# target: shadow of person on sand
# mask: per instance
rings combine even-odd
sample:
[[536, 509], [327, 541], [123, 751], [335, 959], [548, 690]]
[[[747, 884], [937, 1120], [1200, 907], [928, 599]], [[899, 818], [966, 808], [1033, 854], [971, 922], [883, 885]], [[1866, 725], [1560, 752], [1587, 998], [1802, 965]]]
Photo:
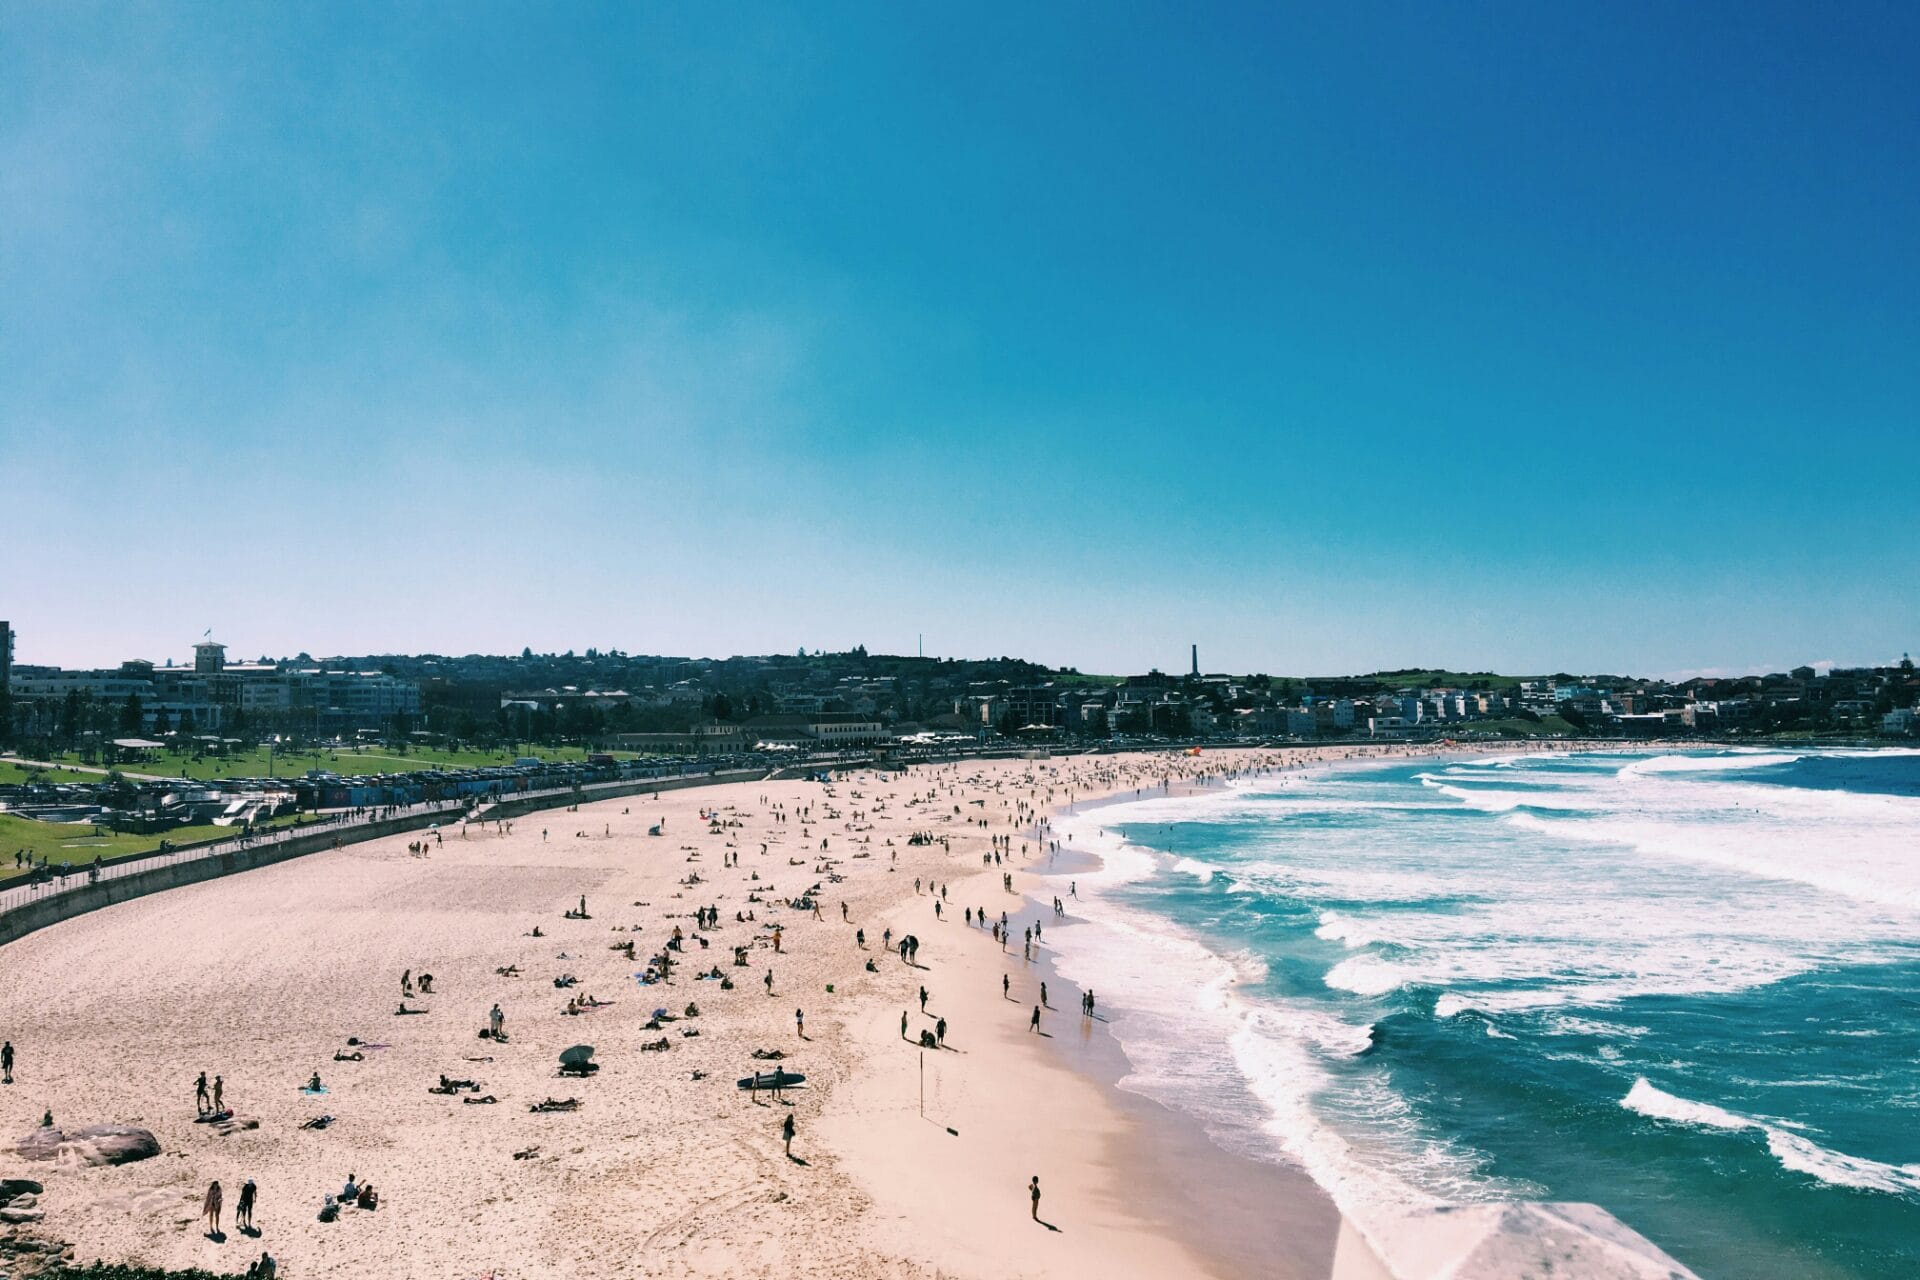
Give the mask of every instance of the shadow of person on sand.
[[210, 1230], [205, 1233], [205, 1237], [212, 1242], [218, 1244], [222, 1244], [226, 1242], [228, 1238], [224, 1231]]
[[260, 1229], [256, 1226], [248, 1226], [239, 1228], [241, 1234], [250, 1238], [257, 1239], [261, 1237], [262, 1233]]
[[1063, 1233], [1060, 1227], [1048, 1221], [1035, 1218], [1036, 1221], [1051, 1232], [1058, 1233]]

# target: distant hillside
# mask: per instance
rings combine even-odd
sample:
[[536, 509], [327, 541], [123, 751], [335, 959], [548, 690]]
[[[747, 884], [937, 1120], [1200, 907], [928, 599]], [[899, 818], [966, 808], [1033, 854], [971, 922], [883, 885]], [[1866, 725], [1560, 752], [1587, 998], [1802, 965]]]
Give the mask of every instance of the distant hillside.
[[1269, 683], [1275, 690], [1305, 687], [1350, 687], [1370, 684], [1387, 691], [1403, 688], [1444, 686], [1471, 689], [1514, 691], [1523, 680], [1544, 679], [1537, 676], [1504, 675], [1491, 672], [1468, 672], [1439, 669], [1403, 669], [1368, 673], [1363, 675], [1275, 677]]

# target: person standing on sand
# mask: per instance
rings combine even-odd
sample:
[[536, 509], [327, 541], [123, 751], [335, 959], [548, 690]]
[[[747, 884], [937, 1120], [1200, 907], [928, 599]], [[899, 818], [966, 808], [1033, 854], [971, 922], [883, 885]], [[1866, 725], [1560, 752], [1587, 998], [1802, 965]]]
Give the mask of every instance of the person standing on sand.
[[1038, 1209], [1041, 1199], [1041, 1193], [1038, 1176], [1034, 1175], [1031, 1179], [1029, 1189], [1031, 1205], [1031, 1215], [1033, 1220], [1038, 1222]]
[[224, 1111], [223, 1095], [224, 1087], [223, 1076], [216, 1075], [212, 1087], [212, 1110], [216, 1115]]
[[253, 1212], [257, 1196], [257, 1187], [255, 1181], [250, 1178], [244, 1183], [236, 1205], [236, 1227], [244, 1233], [249, 1232], [253, 1229]]
[[217, 1237], [221, 1234], [220, 1223], [223, 1205], [223, 1193], [219, 1182], [215, 1180], [210, 1184], [203, 1201], [203, 1215], [209, 1226], [208, 1235]]
[[773, 989], [773, 971], [769, 968], [763, 980], [764, 985], [768, 996], [770, 997], [774, 994]]
[[1002, 983], [1003, 999], [1010, 999], [1010, 980], [1008, 975], [1003, 974]]
[[210, 1105], [207, 1076], [203, 1070], [199, 1075], [196, 1081], [196, 1107], [199, 1114], [206, 1115]]
[[805, 1040], [804, 1025], [804, 1013], [802, 1009], [797, 1008], [795, 1013], [797, 1034], [800, 1039]]
[[909, 1022], [909, 1016], [907, 1011], [903, 1011], [901, 1016], [900, 1033], [903, 1040], [907, 1038]]
[[0, 1046], [0, 1083], [13, 1084], [13, 1069], [15, 1054], [14, 1048], [9, 1040]]
[[1038, 1032], [1039, 1028], [1041, 1013], [1041, 1008], [1037, 1004], [1033, 1009], [1030, 1020], [1029, 1028], [1030, 1032]]

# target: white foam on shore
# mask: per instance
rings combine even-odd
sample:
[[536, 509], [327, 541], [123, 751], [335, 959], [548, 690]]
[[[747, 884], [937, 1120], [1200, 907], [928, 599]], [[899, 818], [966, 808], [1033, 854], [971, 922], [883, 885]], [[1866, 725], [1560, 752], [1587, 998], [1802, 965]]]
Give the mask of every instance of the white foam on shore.
[[1672, 1123], [1729, 1132], [1753, 1131], [1763, 1136], [1770, 1154], [1784, 1167], [1832, 1185], [1920, 1198], [1920, 1164], [1893, 1165], [1834, 1151], [1786, 1128], [1783, 1123], [1747, 1116], [1713, 1105], [1682, 1098], [1657, 1088], [1641, 1076], [1620, 1103], [1623, 1108], [1648, 1117]]
[[[1112, 899], [1111, 891], [1168, 869], [1236, 895], [1276, 897], [1309, 909], [1314, 934], [1345, 949], [1323, 981], [1369, 1004], [1407, 987], [1436, 991], [1436, 1017], [1612, 1005], [1638, 996], [1728, 993], [1780, 981], [1830, 963], [1871, 959], [1880, 943], [1920, 938], [1920, 918], [1902, 913], [1909, 884], [1920, 906], [1920, 861], [1907, 852], [1920, 815], [1915, 799], [1741, 782], [1738, 773], [1800, 757], [1756, 751], [1626, 773], [1612, 758], [1532, 753], [1435, 768], [1419, 779], [1427, 801], [1398, 800], [1399, 781], [1322, 787], [1313, 774], [1244, 782], [1236, 792], [1184, 798], [1151, 797], [1054, 819], [1057, 834], [1105, 861], [1079, 888], [1101, 900], [1094, 924], [1076, 927], [1060, 963], [1063, 975], [1098, 989], [1132, 1069], [1123, 1086], [1199, 1116], [1235, 1149], [1251, 1128], [1303, 1166], [1362, 1229], [1424, 1204], [1525, 1195], [1528, 1189], [1492, 1181], [1475, 1153], [1428, 1133], [1382, 1072], [1340, 1062], [1372, 1047], [1373, 1028], [1318, 1001], [1278, 1003], [1247, 994], [1242, 973], [1157, 916]], [[1828, 1150], [1802, 1133], [1637, 1086], [1623, 1106], [1672, 1109], [1665, 1122], [1762, 1134], [1780, 1165], [1834, 1184], [1905, 1193], [1918, 1166], [1884, 1165]], [[1614, 1058], [1647, 1028], [1566, 1014], [1546, 1017], [1548, 1034], [1601, 1037], [1578, 1061]], [[1130, 844], [1109, 828], [1134, 823], [1140, 840], [1159, 841], [1147, 826], [1234, 824], [1205, 836], [1211, 849], [1171, 831], [1179, 857]], [[1561, 846], [1488, 837], [1483, 822], [1578, 842]], [[1505, 1018], [1485, 1034], [1509, 1039], [1519, 1027]], [[1404, 813], [1407, 826], [1368, 821]], [[1842, 903], [1811, 888], [1854, 893]], [[1494, 816], [1447, 818], [1466, 809]], [[1782, 878], [1809, 886], [1782, 892]]]
[[[1306, 1005], [1280, 1007], [1243, 993], [1265, 975], [1257, 956], [1218, 956], [1169, 922], [1115, 900], [1111, 892], [1178, 863], [1165, 855], [1133, 845], [1086, 817], [1056, 818], [1055, 830], [1065, 843], [1103, 858], [1100, 871], [1077, 876], [1081, 899], [1098, 903], [1098, 909], [1048, 933], [1060, 939], [1054, 965], [1065, 978], [1096, 991], [1130, 1067], [1120, 1086], [1195, 1116], [1226, 1146], [1257, 1158], [1287, 1158], [1300, 1165], [1356, 1223], [1388, 1224], [1405, 1212], [1449, 1201], [1525, 1193], [1527, 1188], [1493, 1183], [1479, 1174], [1479, 1159], [1423, 1132], [1405, 1101], [1376, 1076], [1343, 1083], [1337, 1108], [1369, 1135], [1367, 1148], [1358, 1147], [1321, 1112], [1333, 1083], [1330, 1064], [1371, 1050], [1376, 1029]], [[1129, 804], [1100, 810], [1101, 822], [1139, 821]]]

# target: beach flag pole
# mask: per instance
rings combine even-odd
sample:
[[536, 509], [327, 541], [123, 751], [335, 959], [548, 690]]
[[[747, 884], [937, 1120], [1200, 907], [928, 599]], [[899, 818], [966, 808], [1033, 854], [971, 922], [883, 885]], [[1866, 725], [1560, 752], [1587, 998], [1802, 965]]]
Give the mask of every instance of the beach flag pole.
[[925, 1054], [924, 1048], [919, 1051], [919, 1113], [924, 1119], [924, 1076]]

